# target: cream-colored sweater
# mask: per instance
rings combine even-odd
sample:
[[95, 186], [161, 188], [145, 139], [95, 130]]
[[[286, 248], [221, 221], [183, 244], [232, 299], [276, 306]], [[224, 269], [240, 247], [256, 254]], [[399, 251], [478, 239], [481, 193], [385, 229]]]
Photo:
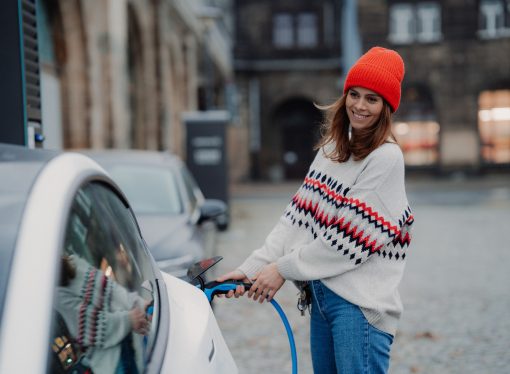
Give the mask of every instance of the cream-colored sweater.
[[321, 280], [326, 286], [343, 298], [360, 307], [370, 324], [393, 335], [396, 331], [397, 323], [403, 309], [397, 289], [403, 274], [410, 240], [410, 229], [414, 220], [405, 193], [403, 156], [398, 144], [385, 143], [361, 161], [334, 162], [325, 157], [324, 149], [319, 150], [304, 181], [262, 247], [257, 250], [238, 268], [251, 279], [266, 264], [276, 262], [280, 273], [285, 279], [296, 281]]
[[72, 337], [85, 353], [86, 362], [94, 373], [114, 373], [119, 363], [121, 352], [121, 342], [128, 334], [132, 333], [135, 356], [138, 371], [141, 372], [143, 364], [142, 349], [143, 336], [133, 333], [129, 316], [130, 309], [137, 305], [142, 309], [145, 302], [136, 292], [130, 292], [126, 289], [109, 278], [103, 273], [78, 256], [72, 255], [70, 259], [75, 267], [76, 274], [67, 287], [58, 287], [56, 309], [62, 316]]

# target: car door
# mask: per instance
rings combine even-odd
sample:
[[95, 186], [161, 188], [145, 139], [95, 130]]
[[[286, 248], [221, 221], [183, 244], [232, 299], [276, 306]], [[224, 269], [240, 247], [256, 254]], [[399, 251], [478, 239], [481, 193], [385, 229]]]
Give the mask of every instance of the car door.
[[[166, 292], [160, 292], [164, 285], [141, 236], [132, 212], [123, 198], [112, 186], [102, 182], [90, 182], [80, 188], [73, 199], [68, 216], [63, 247], [61, 251], [61, 269], [53, 307], [53, 316], [48, 373], [138, 373], [150, 371], [158, 372], [162, 360], [155, 352], [164, 350], [164, 344], [168, 321], [164, 320], [168, 313], [161, 313], [166, 307]], [[158, 335], [158, 330], [161, 325], [166, 325]]]

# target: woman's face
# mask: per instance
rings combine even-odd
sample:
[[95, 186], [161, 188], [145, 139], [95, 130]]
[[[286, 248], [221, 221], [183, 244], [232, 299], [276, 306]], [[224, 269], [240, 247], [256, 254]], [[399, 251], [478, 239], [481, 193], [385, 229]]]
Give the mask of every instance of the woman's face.
[[352, 128], [356, 130], [365, 129], [374, 125], [378, 120], [383, 109], [384, 103], [383, 98], [373, 91], [360, 87], [352, 87], [347, 91], [346, 106], [347, 114]]

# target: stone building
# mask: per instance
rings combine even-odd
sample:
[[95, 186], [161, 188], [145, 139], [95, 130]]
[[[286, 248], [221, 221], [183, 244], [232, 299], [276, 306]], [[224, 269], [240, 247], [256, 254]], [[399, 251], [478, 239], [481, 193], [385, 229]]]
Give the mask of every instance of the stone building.
[[207, 1], [207, 7], [204, 0], [109, 0], [39, 0], [37, 10], [41, 75], [42, 117], [46, 148], [119, 148], [164, 149], [183, 155], [184, 133], [181, 113], [195, 110], [224, 109], [226, 105], [226, 92], [233, 79], [230, 29], [225, 26], [225, 15], [230, 15], [230, 0]]
[[295, 0], [263, 1], [244, 0], [235, 3], [236, 30], [235, 45], [235, 72], [241, 100], [240, 123], [247, 126], [251, 177], [276, 180], [301, 177], [313, 155], [311, 148], [317, 136], [317, 124], [322, 119], [313, 104], [328, 104], [340, 94], [347, 70], [360, 54], [376, 44], [395, 49], [405, 58], [407, 71], [403, 86], [402, 104], [395, 118], [394, 131], [403, 148], [408, 170], [447, 174], [452, 171], [479, 172], [497, 169], [507, 169], [510, 165], [510, 66], [507, 62], [510, 57], [510, 0], [343, 0], [299, 1]]
[[410, 169], [430, 169], [441, 172], [456, 170], [477, 172], [510, 166], [510, 55], [510, 0], [446, 0], [442, 1], [398, 0], [358, 0], [359, 22], [363, 51], [376, 44], [392, 48], [400, 52], [406, 63], [406, 74], [403, 86], [402, 105], [397, 114], [394, 130], [404, 149], [407, 164]]
[[[352, 54], [358, 55], [355, 22], [356, 10], [354, 1], [322, 0], [309, 1], [301, 0], [243, 0], [234, 3], [235, 31], [234, 64], [240, 100], [240, 125], [248, 128], [246, 148], [250, 154], [248, 162], [250, 171], [249, 176], [254, 179], [269, 179], [275, 181], [286, 179], [302, 178], [314, 155], [313, 146], [317, 139], [322, 116], [315, 104], [323, 105], [331, 103], [338, 97], [341, 89], [343, 72], [352, 60]], [[347, 41], [342, 40], [342, 35], [351, 35]], [[341, 20], [346, 14], [350, 15], [345, 23]], [[346, 51], [342, 44], [351, 46]]]

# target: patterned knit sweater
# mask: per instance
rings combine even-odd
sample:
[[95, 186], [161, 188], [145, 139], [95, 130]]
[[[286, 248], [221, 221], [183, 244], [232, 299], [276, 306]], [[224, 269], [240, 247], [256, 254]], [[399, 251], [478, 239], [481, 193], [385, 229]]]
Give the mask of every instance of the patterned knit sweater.
[[397, 288], [403, 274], [408, 247], [411, 239], [410, 232], [414, 219], [408, 204], [404, 183], [404, 165], [402, 152], [397, 144], [385, 143], [361, 161], [351, 159], [342, 163], [334, 162], [325, 157], [324, 151], [328, 152], [333, 145], [319, 151], [304, 181], [262, 247], [256, 250], [239, 268], [250, 279], [266, 264], [276, 262], [280, 273], [285, 279], [294, 281], [321, 280], [327, 287], [346, 300], [359, 306], [367, 319], [374, 326], [394, 336], [402, 306]]
[[[79, 345], [86, 357], [86, 362], [92, 369], [94, 373], [114, 373], [118, 365], [121, 354], [121, 342], [131, 331], [131, 324], [128, 313], [136, 305], [143, 309], [144, 301], [136, 292], [130, 292], [106, 276], [103, 272], [92, 266], [85, 260], [72, 254], [70, 258], [75, 268], [76, 274], [67, 287], [58, 287], [56, 309], [62, 316], [72, 337]], [[142, 336], [133, 334], [133, 342], [136, 354], [135, 360], [140, 371], [143, 360], [141, 353]]]

